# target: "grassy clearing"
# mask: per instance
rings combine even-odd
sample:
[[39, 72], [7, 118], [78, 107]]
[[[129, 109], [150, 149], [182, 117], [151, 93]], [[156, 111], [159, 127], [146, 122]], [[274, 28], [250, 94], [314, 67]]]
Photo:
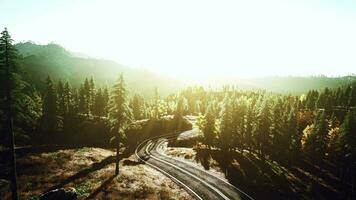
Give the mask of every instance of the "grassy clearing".
[[[64, 150], [48, 153], [30, 154], [24, 157], [18, 159], [18, 180], [19, 184], [20, 198], [26, 200], [35, 200], [44, 191], [54, 186], [67, 187], [72, 187], [77, 190], [79, 199], [120, 199], [124, 200], [139, 199], [168, 199], [191, 199], [190, 195], [159, 172], [136, 162], [134, 156], [120, 162], [120, 176], [113, 176], [115, 170], [115, 166], [110, 156], [115, 155], [113, 151], [97, 148], [79, 148], [81, 149]], [[0, 190], [1, 199], [10, 199], [10, 193], [8, 189]]]

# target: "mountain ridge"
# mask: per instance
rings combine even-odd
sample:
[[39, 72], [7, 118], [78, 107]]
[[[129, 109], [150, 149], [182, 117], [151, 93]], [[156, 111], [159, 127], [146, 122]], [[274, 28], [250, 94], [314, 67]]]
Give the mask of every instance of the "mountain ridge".
[[155, 88], [159, 90], [162, 95], [168, 95], [169, 93], [176, 92], [188, 86], [197, 85], [207, 85], [216, 87], [220, 87], [224, 85], [235, 85], [242, 89], [264, 89], [274, 92], [300, 94], [305, 92], [311, 89], [320, 90], [326, 87], [333, 88], [351, 82], [356, 81], [356, 76], [352, 74], [347, 76], [338, 77], [316, 76], [309, 76], [305, 77], [297, 76], [278, 76], [255, 78], [246, 79], [232, 78], [217, 78], [202, 84], [194, 84], [167, 76], [157, 74], [148, 70], [131, 68], [111, 60], [93, 58], [89, 56], [79, 56], [84, 54], [77, 52], [74, 53], [67, 50], [58, 44], [52, 43], [45, 45], [41, 45], [30, 42], [16, 43], [15, 46], [22, 57], [23, 64], [28, 74], [28, 78], [34, 83], [36, 87], [43, 88], [45, 79], [49, 75], [56, 80], [60, 79], [69, 81], [74, 86], [78, 86], [87, 77], [93, 77], [99, 86], [112, 85], [121, 73], [124, 75], [129, 89], [147, 96], [152, 96]]

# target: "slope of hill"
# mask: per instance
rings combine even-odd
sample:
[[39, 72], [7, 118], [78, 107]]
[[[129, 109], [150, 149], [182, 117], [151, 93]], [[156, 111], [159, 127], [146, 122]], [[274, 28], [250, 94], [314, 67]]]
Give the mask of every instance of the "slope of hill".
[[130, 68], [122, 65], [110, 60], [77, 57], [62, 47], [56, 44], [40, 45], [29, 42], [16, 44], [16, 47], [23, 58], [22, 59], [23, 63], [29, 82], [41, 89], [44, 87], [44, 81], [49, 74], [53, 79], [58, 80], [58, 79], [67, 80], [74, 86], [78, 86], [87, 77], [93, 76], [97, 84], [102, 86], [106, 85], [111, 86], [121, 73], [123, 73], [129, 88], [146, 96], [152, 95], [155, 87], [157, 87], [162, 94], [167, 94], [176, 91], [182, 87], [182, 83], [177, 80], [166, 78], [168, 77], [159, 76], [149, 71]]
[[[70, 81], [73, 86], [78, 86], [87, 77], [93, 76], [97, 84], [101, 86], [111, 86], [118, 77], [120, 73], [123, 73], [128, 86], [130, 90], [143, 94], [145, 96], [152, 96], [154, 88], [158, 88], [162, 96], [170, 93], [175, 92], [189, 85], [189, 83], [180, 80], [165, 76], [161, 76], [147, 70], [137, 69], [132, 68], [122, 65], [110, 60], [98, 59], [92, 58], [85, 56], [79, 56], [81, 53], [71, 53], [59, 45], [51, 43], [46, 45], [40, 45], [29, 42], [16, 44], [16, 48], [23, 57], [22, 62], [26, 71], [29, 82], [41, 90], [44, 86], [44, 82], [47, 76], [49, 75], [56, 80], [60, 79]], [[320, 90], [326, 87], [333, 88], [356, 80], [355, 74], [350, 76], [338, 77], [315, 76], [305, 77], [298, 77], [294, 76], [284, 77], [268, 77], [252, 79], [222, 78], [215, 77], [211, 81], [206, 81], [204, 85], [216, 87], [220, 87], [227, 84], [237, 85], [241, 89], [264, 89], [275, 92], [285, 93], [300, 94], [312, 89]]]
[[336, 77], [317, 76], [301, 77], [294, 76], [282, 77], [270, 77], [254, 79], [248, 81], [252, 86], [276, 92], [287, 93], [300, 94], [305, 92], [311, 89], [316, 90], [321, 90], [326, 87], [330, 88], [334, 88], [343, 85], [356, 81], [356, 76], [352, 75], [348, 75], [350, 76]]

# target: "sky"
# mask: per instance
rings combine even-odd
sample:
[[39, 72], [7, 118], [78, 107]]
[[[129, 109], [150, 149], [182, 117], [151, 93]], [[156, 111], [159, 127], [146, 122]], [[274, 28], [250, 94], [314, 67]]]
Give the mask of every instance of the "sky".
[[74, 52], [81, 52], [93, 57], [110, 59], [134, 68], [144, 68], [162, 74], [190, 79], [200, 79], [208, 77], [249, 77], [299, 75], [322, 75], [334, 76], [356, 74], [356, 0], [350, 0], [240, 0], [218, 0], [214, 1], [204, 0], [141, 0], [75, 0], [0, 0], [0, 29], [7, 27], [15, 42], [30, 40], [38, 44], [57, 43]]

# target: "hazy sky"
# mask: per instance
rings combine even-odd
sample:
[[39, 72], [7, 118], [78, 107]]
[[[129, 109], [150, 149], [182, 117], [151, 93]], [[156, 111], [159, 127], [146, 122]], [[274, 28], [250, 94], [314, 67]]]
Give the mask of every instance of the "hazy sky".
[[165, 0], [120, 1], [90, 0], [0, 0], [0, 28], [7, 26], [16, 42], [29, 40], [42, 44], [53, 42], [60, 44], [71, 51], [82, 52], [95, 57], [112, 59], [128, 66], [150, 69], [159, 73], [194, 78], [217, 75], [222, 76], [252, 77], [274, 75], [341, 75], [356, 73], [356, 0], [263, 0], [259, 1], [251, 0], [237, 1], [179, 0], [175, 1]]

